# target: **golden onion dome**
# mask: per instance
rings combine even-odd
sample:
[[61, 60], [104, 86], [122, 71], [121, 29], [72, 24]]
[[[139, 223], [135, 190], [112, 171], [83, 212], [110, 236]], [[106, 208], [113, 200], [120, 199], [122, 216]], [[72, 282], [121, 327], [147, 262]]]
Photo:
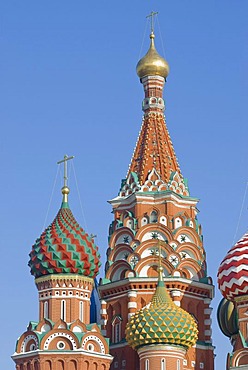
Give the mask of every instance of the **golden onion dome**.
[[187, 349], [191, 347], [196, 343], [198, 336], [197, 324], [191, 315], [181, 308], [176, 305], [171, 299], [166, 289], [163, 281], [160, 278], [149, 308], [146, 307], [138, 311], [133, 315], [131, 317], [126, 327], [126, 339], [129, 345], [136, 350], [142, 346], [152, 344], [161, 344], [178, 345], [186, 348]]
[[153, 32], [150, 35], [151, 42], [150, 43], [150, 47], [146, 55], [141, 59], [139, 61], [136, 67], [136, 72], [140, 79], [146, 76], [160, 76], [165, 78], [165, 80], [169, 73], [169, 66], [166, 60], [159, 55], [155, 47], [154, 40], [155, 36]]

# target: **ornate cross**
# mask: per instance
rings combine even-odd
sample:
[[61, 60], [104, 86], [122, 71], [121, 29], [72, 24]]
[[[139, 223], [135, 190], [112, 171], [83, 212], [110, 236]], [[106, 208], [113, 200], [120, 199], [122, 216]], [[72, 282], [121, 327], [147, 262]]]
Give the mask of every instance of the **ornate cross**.
[[63, 160], [58, 161], [57, 164], [65, 163], [64, 164], [64, 187], [67, 187], [67, 182], [68, 178], [67, 173], [67, 161], [68, 161], [74, 158], [74, 156], [67, 157], [69, 156], [65, 155]]
[[151, 11], [151, 13], [147, 16], [145, 17], [147, 18], [151, 18], [151, 33], [155, 32], [154, 31], [154, 18], [156, 14], [157, 16], [158, 12]]

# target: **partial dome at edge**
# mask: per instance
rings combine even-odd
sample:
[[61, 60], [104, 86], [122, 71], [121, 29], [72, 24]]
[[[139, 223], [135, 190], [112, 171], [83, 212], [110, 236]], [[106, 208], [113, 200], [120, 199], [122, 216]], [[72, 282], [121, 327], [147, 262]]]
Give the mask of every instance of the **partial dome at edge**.
[[224, 335], [230, 338], [234, 335], [238, 333], [239, 328], [238, 327], [238, 321], [237, 312], [233, 302], [229, 301], [224, 298], [223, 298], [220, 303], [218, 307], [217, 316], [218, 323], [221, 330]]
[[248, 233], [246, 233], [228, 252], [226, 256], [221, 263], [218, 272], [218, 282], [219, 288], [222, 294], [225, 298], [229, 300], [233, 300], [237, 297], [248, 294]]

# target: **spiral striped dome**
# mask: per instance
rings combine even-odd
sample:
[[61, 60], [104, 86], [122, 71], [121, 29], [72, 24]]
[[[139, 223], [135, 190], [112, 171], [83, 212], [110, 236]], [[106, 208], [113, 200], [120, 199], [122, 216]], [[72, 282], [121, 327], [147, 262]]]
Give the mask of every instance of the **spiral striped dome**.
[[232, 300], [236, 297], [248, 294], [248, 233], [246, 233], [228, 252], [226, 256], [221, 263], [218, 272], [218, 285], [221, 292], [224, 297], [228, 300]]
[[68, 203], [63, 201], [60, 209], [54, 220], [49, 227], [47, 227], [32, 247], [31, 253], [29, 254], [30, 258], [28, 265], [30, 266], [31, 274], [37, 278], [45, 275], [67, 273], [71, 274], [73, 273], [94, 278], [98, 273], [100, 265], [100, 256], [98, 252], [98, 247], [94, 244], [94, 240], [85, 232], [75, 219], [69, 207]]

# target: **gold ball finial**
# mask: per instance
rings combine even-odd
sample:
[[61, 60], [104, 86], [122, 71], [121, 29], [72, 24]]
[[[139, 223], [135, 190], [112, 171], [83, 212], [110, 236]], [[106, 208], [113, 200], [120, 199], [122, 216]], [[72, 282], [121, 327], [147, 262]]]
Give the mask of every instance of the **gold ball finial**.
[[61, 190], [61, 191], [63, 195], [63, 203], [68, 203], [68, 195], [70, 192], [70, 190], [68, 186], [63, 186]]
[[155, 37], [153, 30], [150, 35], [151, 42], [150, 43], [150, 47], [146, 55], [142, 58], [140, 60], [137, 65], [136, 69], [137, 75], [138, 75], [140, 79], [147, 76], [160, 76], [165, 78], [165, 80], [169, 73], [169, 66], [167, 62], [164, 58], [159, 55], [155, 47], [154, 41]]
[[67, 195], [71, 192], [70, 191], [69, 187], [65, 186], [63, 186], [61, 190], [61, 191], [63, 195]]

